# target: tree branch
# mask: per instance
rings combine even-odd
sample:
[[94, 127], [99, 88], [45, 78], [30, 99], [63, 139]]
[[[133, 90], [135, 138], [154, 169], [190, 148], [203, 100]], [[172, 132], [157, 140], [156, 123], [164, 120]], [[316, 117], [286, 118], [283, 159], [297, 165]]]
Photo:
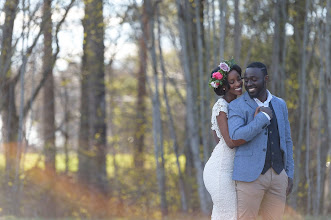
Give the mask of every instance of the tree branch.
[[53, 69], [54, 66], [57, 59], [58, 54], [60, 50], [58, 36], [61, 26], [65, 20], [66, 17], [69, 11], [72, 7], [75, 1], [76, 0], [71, 0], [70, 4], [67, 7], [66, 11], [64, 15], [56, 27], [55, 39], [56, 43], [56, 50], [52, 57], [52, 65], [51, 65], [46, 69], [44, 70], [42, 78], [33, 93], [31, 97], [24, 108], [24, 114], [23, 112], [24, 117], [26, 116], [31, 107], [33, 102], [37, 96], [39, 92], [43, 86], [47, 79], [51, 69]]

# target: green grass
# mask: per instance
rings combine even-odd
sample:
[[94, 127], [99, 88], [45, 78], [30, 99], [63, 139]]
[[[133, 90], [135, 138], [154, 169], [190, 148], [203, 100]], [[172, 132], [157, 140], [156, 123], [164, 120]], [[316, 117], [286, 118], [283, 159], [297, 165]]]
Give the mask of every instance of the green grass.
[[[28, 170], [34, 167], [44, 168], [44, 157], [42, 154], [34, 153], [26, 153], [21, 162], [24, 163], [24, 170]], [[115, 158], [115, 162], [119, 168], [128, 168], [133, 167], [133, 158], [131, 154], [117, 154]], [[78, 159], [77, 154], [69, 154], [68, 167], [69, 172], [76, 172], [78, 169]], [[165, 157], [166, 163], [166, 169], [171, 171], [177, 173], [176, 160], [175, 155], [168, 155]], [[57, 154], [56, 159], [56, 168], [58, 172], [64, 172], [66, 168], [65, 158], [65, 154]], [[114, 177], [114, 156], [109, 154], [107, 156], [107, 170], [109, 177]], [[145, 165], [145, 169], [154, 169], [155, 163], [154, 155], [147, 155], [147, 153], [144, 157]], [[5, 166], [5, 159], [4, 154], [0, 154], [0, 169], [4, 170]], [[185, 159], [183, 155], [178, 159], [180, 160], [181, 168], [184, 169]]]
[[[107, 155], [107, 171], [110, 178], [114, 177], [114, 158], [120, 172], [122, 171], [125, 173], [133, 167], [133, 157], [129, 154], [117, 154], [115, 158], [111, 155]], [[178, 194], [176, 190], [178, 183], [169, 177], [175, 176], [171, 174], [177, 174], [176, 159], [173, 154], [167, 154], [165, 158], [166, 162], [166, 169], [169, 173], [168, 186], [170, 191], [168, 195], [172, 202], [179, 201]], [[122, 179], [121, 185], [122, 189], [121, 193], [130, 198], [130, 195], [134, 201], [141, 202], [146, 202], [147, 200], [135, 198], [136, 187], [138, 183], [130, 184], [130, 181], [135, 178], [128, 178], [124, 175]], [[44, 167], [44, 158], [41, 154], [33, 153], [27, 153], [24, 158], [24, 169], [28, 170], [35, 166], [42, 168]], [[209, 217], [192, 215], [173, 214], [163, 220], [184, 220], [188, 219], [193, 220], [206, 220], [211, 218]], [[154, 154], [149, 155], [145, 155], [144, 159], [145, 165], [145, 169], [150, 173], [155, 173], [155, 163]], [[320, 216], [316, 217], [312, 216], [301, 217], [299, 214], [296, 218], [291, 216], [284, 216], [283, 220], [331, 220], [331, 216], [326, 217]], [[64, 172], [66, 167], [64, 154], [58, 154], [56, 158], [56, 168], [58, 172]], [[78, 159], [76, 154], [70, 154], [68, 167], [70, 172], [76, 172], [78, 168]], [[149, 218], [142, 216], [135, 218], [134, 217], [112, 218], [112, 220], [151, 220], [162, 219], [157, 215]], [[45, 220], [42, 218], [18, 218], [6, 216], [2, 216], [0, 220]], [[150, 195], [150, 188], [155, 191], [154, 184], [150, 184], [144, 188], [149, 196], [153, 194], [155, 196], [153, 190]], [[3, 154], [0, 154], [0, 170], [5, 168], [5, 159]], [[181, 168], [184, 170], [185, 158], [183, 155], [180, 159]], [[70, 217], [72, 218], [61, 218], [56, 220], [76, 220], [81, 218]], [[148, 197], [148, 200], [156, 201], [155, 198]], [[155, 208], [153, 204], [149, 204], [151, 209]], [[179, 210], [174, 209], [172, 213], [175, 213]], [[175, 207], [178, 207], [178, 204], [171, 204]], [[142, 175], [143, 182], [145, 177]], [[135, 175], [134, 172], [129, 175]], [[118, 174], [123, 176], [123, 173]], [[1, 216], [1, 209], [0, 214]]]

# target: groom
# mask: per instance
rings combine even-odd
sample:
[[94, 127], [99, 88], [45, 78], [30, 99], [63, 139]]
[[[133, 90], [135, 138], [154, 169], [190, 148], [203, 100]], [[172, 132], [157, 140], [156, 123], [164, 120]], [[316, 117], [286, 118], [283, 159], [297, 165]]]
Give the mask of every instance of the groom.
[[[244, 79], [246, 93], [229, 104], [229, 117], [228, 121], [230, 137], [234, 140], [243, 139], [248, 142], [237, 148], [234, 162], [233, 179], [236, 183], [237, 198], [238, 206], [238, 219], [256, 219], [260, 210], [263, 219], [282, 219], [285, 207], [286, 197], [292, 190], [294, 169], [293, 153], [287, 107], [285, 101], [273, 95], [267, 90], [266, 86], [268, 78], [267, 68], [263, 63], [257, 62], [252, 62], [246, 69]], [[255, 109], [260, 105], [260, 111], [254, 116]]]

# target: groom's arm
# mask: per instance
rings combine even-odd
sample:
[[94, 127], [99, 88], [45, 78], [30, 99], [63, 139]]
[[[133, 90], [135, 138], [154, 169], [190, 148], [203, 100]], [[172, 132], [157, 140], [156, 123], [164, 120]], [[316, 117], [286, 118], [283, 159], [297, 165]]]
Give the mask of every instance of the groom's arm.
[[290, 125], [288, 118], [288, 110], [285, 101], [284, 102], [284, 110], [285, 130], [285, 136], [287, 155], [287, 161], [285, 170], [288, 176], [289, 177], [293, 179], [294, 173], [294, 168], [293, 149], [293, 143], [291, 138], [291, 134]]
[[285, 132], [286, 152], [287, 158], [285, 170], [288, 176], [288, 185], [286, 190], [286, 194], [287, 196], [292, 192], [293, 184], [294, 168], [293, 149], [293, 143], [291, 138], [291, 134], [290, 125], [288, 118], [288, 110], [285, 101], [281, 99], [283, 102], [283, 110], [285, 125]]
[[265, 129], [270, 123], [270, 121], [264, 113], [260, 112], [258, 113], [250, 123], [246, 124], [245, 121], [245, 117], [244, 113], [242, 113], [238, 107], [230, 104], [229, 107], [229, 119], [228, 117], [229, 134], [231, 139], [236, 140], [242, 139], [248, 142], [249, 141], [253, 139], [256, 135], [265, 130]]

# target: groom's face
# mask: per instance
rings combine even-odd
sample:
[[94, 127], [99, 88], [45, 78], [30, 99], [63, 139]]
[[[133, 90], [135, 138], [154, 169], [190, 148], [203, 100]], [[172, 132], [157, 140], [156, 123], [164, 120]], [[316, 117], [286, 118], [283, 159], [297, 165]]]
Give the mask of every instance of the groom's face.
[[247, 68], [245, 72], [244, 78], [244, 82], [245, 88], [251, 98], [259, 98], [265, 91], [266, 93], [266, 81], [268, 77], [268, 76], [263, 73], [260, 68]]

